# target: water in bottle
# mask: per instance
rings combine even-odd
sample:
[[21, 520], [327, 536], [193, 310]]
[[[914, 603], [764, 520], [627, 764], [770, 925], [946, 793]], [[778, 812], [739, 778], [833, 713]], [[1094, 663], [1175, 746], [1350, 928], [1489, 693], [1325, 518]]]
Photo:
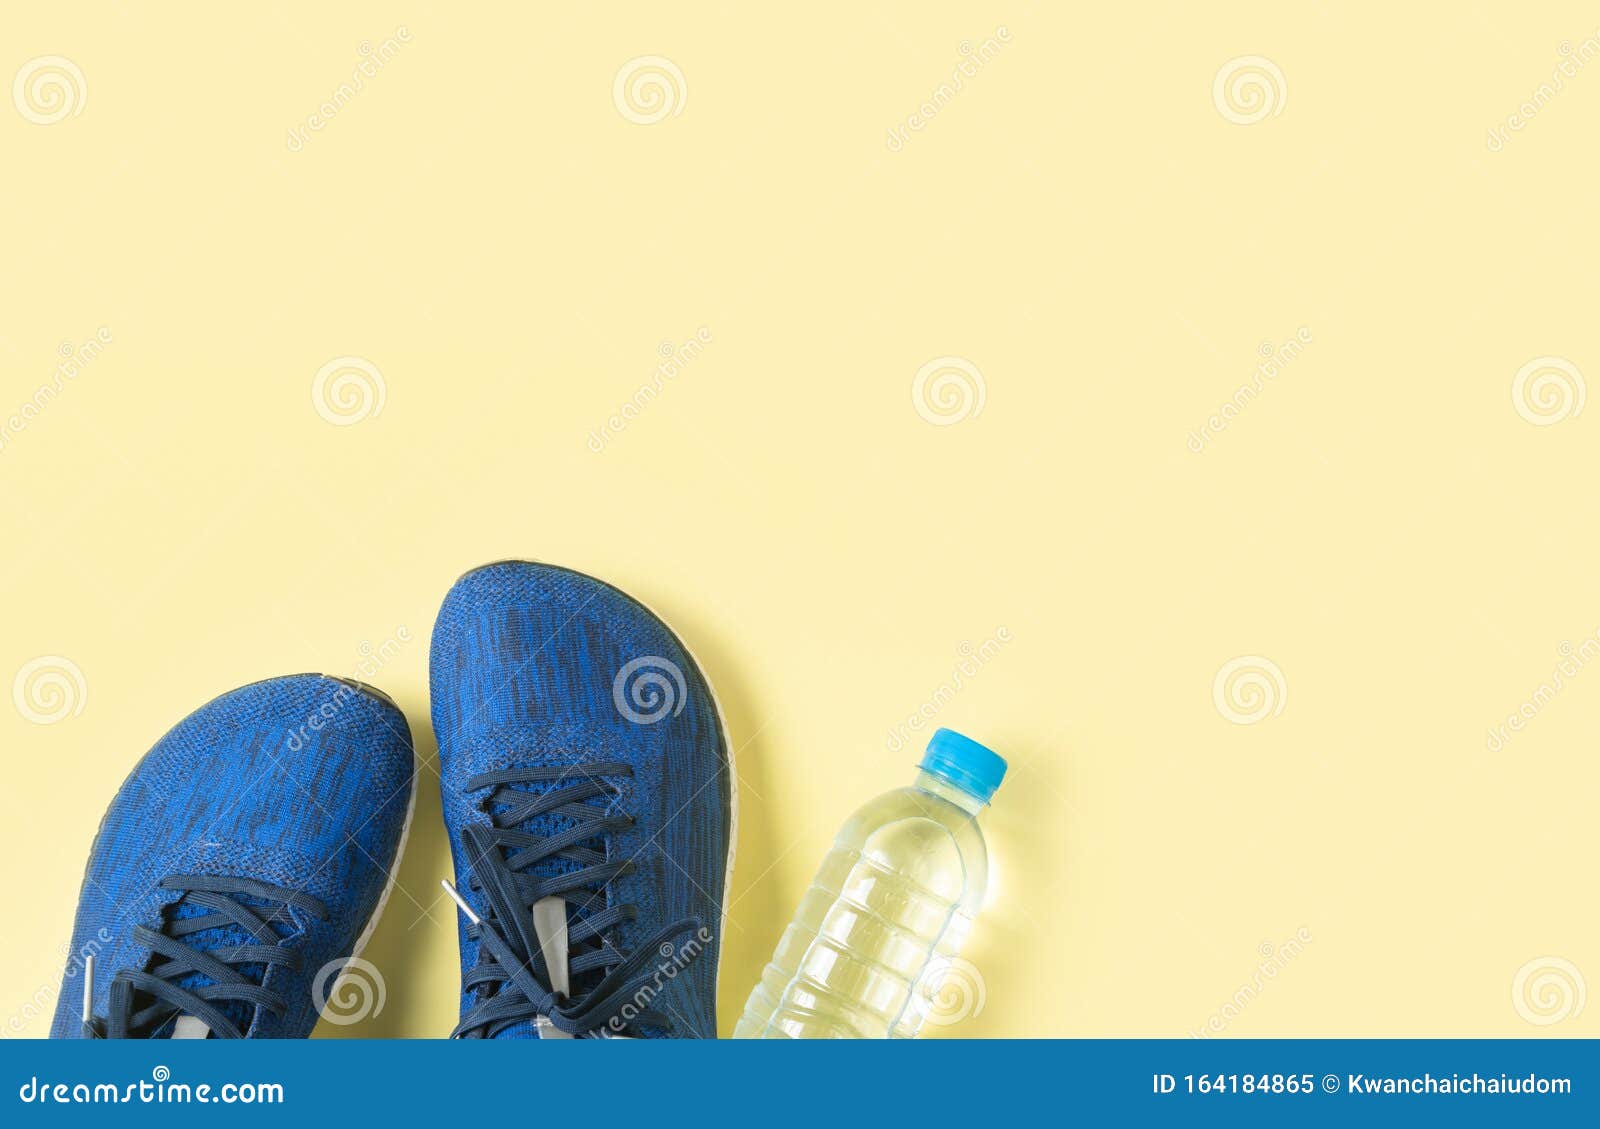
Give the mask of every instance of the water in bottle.
[[844, 824], [734, 1029], [735, 1038], [874, 1038], [915, 1036], [952, 965], [984, 897], [987, 875], [987, 850], [976, 817], [997, 790], [1007, 768], [1003, 758], [982, 745], [949, 729], [939, 729], [930, 741], [914, 784], [869, 801]]

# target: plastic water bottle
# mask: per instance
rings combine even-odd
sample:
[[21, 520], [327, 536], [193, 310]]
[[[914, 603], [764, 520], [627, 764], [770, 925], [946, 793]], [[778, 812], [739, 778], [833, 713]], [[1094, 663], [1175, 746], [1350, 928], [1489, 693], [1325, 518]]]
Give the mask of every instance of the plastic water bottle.
[[998, 754], [956, 732], [941, 728], [932, 736], [913, 785], [886, 793], [863, 806], [844, 824], [735, 1027], [735, 1038], [906, 1038], [916, 1036], [982, 904], [987, 880], [987, 850], [976, 817], [997, 790], [1008, 766]]

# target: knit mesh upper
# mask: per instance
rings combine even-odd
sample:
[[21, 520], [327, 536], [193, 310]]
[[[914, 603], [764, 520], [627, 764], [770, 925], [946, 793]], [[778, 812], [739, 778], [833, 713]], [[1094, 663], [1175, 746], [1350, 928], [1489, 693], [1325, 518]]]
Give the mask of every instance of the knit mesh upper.
[[[637, 904], [640, 916], [613, 931], [617, 946], [626, 953], [664, 925], [694, 916], [708, 929], [709, 943], [685, 969], [673, 968], [651, 1005], [672, 1017], [674, 1035], [715, 1037], [715, 987], [730, 831], [731, 779], [720, 718], [705, 678], [673, 633], [643, 606], [616, 589], [581, 573], [527, 562], [506, 562], [477, 570], [460, 579], [445, 600], [434, 629], [431, 659], [433, 725], [439, 741], [442, 803], [461, 891], [481, 914], [483, 904], [470, 890], [461, 829], [487, 819], [463, 784], [475, 774], [519, 766], [623, 761], [635, 774], [618, 782], [617, 806], [638, 821], [632, 829], [612, 836], [610, 858], [632, 859], [635, 871], [610, 883], [610, 901]], [[463, 973], [477, 965], [479, 954], [463, 923], [460, 934]], [[536, 832], [555, 833], [566, 825], [552, 814]], [[463, 1014], [474, 999], [463, 993]]]
[[[135, 925], [158, 927], [164, 908], [180, 900], [182, 893], [157, 887], [170, 874], [197, 874], [249, 878], [313, 895], [329, 906], [329, 920], [305, 923], [300, 970], [273, 969], [266, 982], [290, 1002], [285, 1016], [255, 1015], [251, 1037], [305, 1037], [318, 1018], [311, 980], [326, 963], [348, 955], [375, 909], [395, 861], [413, 786], [413, 746], [404, 716], [396, 707], [339, 679], [299, 674], [256, 683], [220, 696], [179, 723], [134, 767], [104, 816], [91, 852], [75, 920], [71, 952], [51, 1033], [55, 1038], [80, 1038], [83, 957], [95, 955], [94, 998], [103, 1009], [112, 977], [121, 969], [143, 970], [151, 955], [131, 938]], [[238, 942], [218, 930], [196, 936], [199, 945]]]

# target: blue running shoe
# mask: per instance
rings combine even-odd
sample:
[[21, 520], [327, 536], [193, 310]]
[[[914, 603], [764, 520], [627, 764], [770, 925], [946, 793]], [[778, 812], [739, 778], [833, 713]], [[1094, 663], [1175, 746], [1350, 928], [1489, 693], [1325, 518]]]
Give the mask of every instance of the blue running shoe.
[[729, 742], [711, 689], [686, 647], [660, 619], [628, 595], [587, 575], [531, 562], [507, 561], [470, 571], [448, 593], [434, 629], [430, 662], [433, 723], [439, 743], [443, 812], [451, 843], [457, 886], [444, 885], [461, 909], [462, 1001], [455, 1036], [477, 1038], [716, 1037], [715, 991], [733, 843], [735, 786]]
[[303, 1038], [311, 1033], [334, 977], [370, 936], [389, 890], [409, 820], [414, 789], [413, 746], [404, 715], [387, 696], [359, 683], [309, 673], [255, 683], [217, 698], [177, 725], [140, 761], [112, 801], [94, 842], [76, 915], [70, 962], [51, 1032], [52, 1038]]

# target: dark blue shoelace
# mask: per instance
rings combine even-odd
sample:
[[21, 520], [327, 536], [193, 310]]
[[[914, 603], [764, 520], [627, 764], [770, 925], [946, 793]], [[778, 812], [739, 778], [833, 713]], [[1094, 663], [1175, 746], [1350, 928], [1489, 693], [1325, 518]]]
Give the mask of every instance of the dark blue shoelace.
[[[247, 878], [173, 874], [158, 883], [162, 889], [181, 891], [182, 897], [164, 910], [160, 928], [135, 927], [134, 940], [152, 953], [144, 970], [120, 969], [110, 983], [107, 1016], [90, 1018], [84, 1027], [87, 1038], [140, 1038], [156, 1034], [180, 1016], [189, 1016], [205, 1024], [215, 1038], [242, 1038], [249, 1024], [237, 1022], [258, 1007], [280, 1017], [287, 1011], [287, 1000], [260, 984], [269, 968], [299, 969], [303, 956], [284, 944], [300, 932], [290, 910], [325, 920], [328, 907], [310, 895]], [[206, 945], [200, 934], [241, 938], [245, 943]]]
[[[634, 904], [607, 905], [609, 883], [633, 870], [632, 862], [611, 859], [606, 847], [611, 836], [634, 825], [633, 817], [614, 810], [618, 791], [609, 780], [633, 776], [632, 766], [618, 762], [514, 768], [478, 775], [465, 782], [466, 792], [488, 791], [480, 806], [489, 822], [470, 826], [464, 832], [472, 889], [482, 894], [487, 912], [468, 925], [468, 935], [481, 943], [479, 963], [464, 980], [478, 1000], [457, 1025], [452, 1037], [491, 1037], [514, 1025], [539, 1021], [572, 1038], [670, 1030], [671, 1019], [648, 1005], [654, 994], [645, 988], [660, 981], [660, 965], [674, 938], [700, 931], [697, 918], [671, 923], [624, 955], [607, 932], [638, 915]], [[556, 991], [535, 924], [535, 904], [549, 898], [563, 899], [567, 916], [564, 978], [570, 979], [570, 996]], [[678, 960], [681, 968], [698, 954], [691, 951]]]

